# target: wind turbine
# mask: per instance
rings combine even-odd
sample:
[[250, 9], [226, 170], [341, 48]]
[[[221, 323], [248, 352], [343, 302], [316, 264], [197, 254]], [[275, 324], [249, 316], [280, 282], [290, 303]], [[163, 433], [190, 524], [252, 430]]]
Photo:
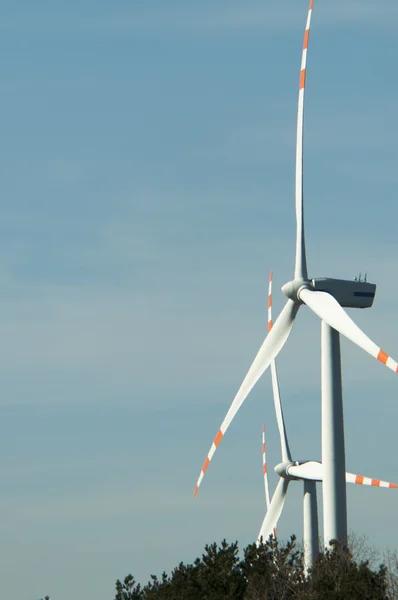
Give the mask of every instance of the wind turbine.
[[303, 199], [303, 137], [304, 103], [309, 35], [314, 0], [311, 0], [306, 24], [299, 83], [296, 153], [295, 201], [296, 213], [296, 249], [294, 279], [283, 286], [282, 290], [288, 299], [275, 324], [259, 350], [219, 429], [204, 463], [194, 491], [195, 496], [214, 453], [239, 409], [256, 383], [284, 346], [290, 334], [300, 306], [305, 305], [321, 319], [322, 325], [321, 341], [322, 381], [322, 460], [324, 472], [323, 489], [324, 539], [327, 546], [333, 538], [345, 544], [347, 539], [347, 516], [345, 474], [345, 456], [341, 376], [340, 333], [398, 374], [398, 364], [366, 335], [350, 318], [343, 307], [366, 308], [372, 306], [376, 289], [374, 284], [358, 280], [350, 281], [325, 277], [310, 279], [308, 275], [305, 245]]
[[[276, 538], [276, 527], [284, 506], [289, 483], [296, 480], [303, 481], [304, 485], [303, 496], [303, 531], [304, 565], [306, 573], [311, 568], [319, 553], [319, 531], [316, 482], [322, 482], [324, 478], [324, 468], [321, 462], [312, 460], [300, 461], [293, 461], [289, 446], [281, 399], [275, 359], [271, 361], [271, 373], [274, 403], [280, 439], [282, 462], [275, 467], [275, 472], [279, 475], [280, 479], [270, 503], [266, 456], [265, 429], [263, 425], [262, 437], [263, 471], [267, 511], [258, 536], [258, 542], [267, 540], [271, 534]], [[398, 489], [398, 485], [391, 483], [345, 472], [345, 482], [357, 484]], [[272, 270], [270, 274], [268, 297], [268, 331], [272, 331]]]

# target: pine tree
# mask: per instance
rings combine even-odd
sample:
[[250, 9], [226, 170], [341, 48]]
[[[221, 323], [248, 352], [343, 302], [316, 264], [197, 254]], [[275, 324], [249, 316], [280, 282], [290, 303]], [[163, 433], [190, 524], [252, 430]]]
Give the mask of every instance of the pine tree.
[[265, 544], [251, 544], [244, 549], [243, 560], [239, 559], [238, 542], [230, 544], [224, 539], [219, 546], [215, 543], [206, 546], [204, 553], [191, 564], [180, 563], [172, 572], [170, 576], [164, 572], [159, 579], [156, 575], [151, 575], [151, 581], [142, 588], [130, 574], [123, 581], [117, 580], [115, 600], [397, 600], [393, 595], [387, 596], [387, 570], [383, 564], [374, 570], [366, 559], [354, 559], [352, 552], [335, 542], [331, 548], [320, 555], [307, 577], [304, 573], [302, 552], [296, 548], [296, 541], [294, 536], [286, 543], [280, 543], [271, 537]]

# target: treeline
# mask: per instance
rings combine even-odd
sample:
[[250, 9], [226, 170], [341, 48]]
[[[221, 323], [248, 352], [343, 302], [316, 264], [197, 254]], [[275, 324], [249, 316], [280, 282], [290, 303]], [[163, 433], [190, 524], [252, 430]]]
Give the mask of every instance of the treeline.
[[288, 543], [279, 543], [274, 538], [261, 545], [252, 544], [243, 549], [243, 558], [239, 557], [238, 543], [228, 543], [224, 540], [219, 546], [215, 543], [205, 546], [205, 552], [191, 564], [180, 563], [169, 575], [164, 572], [161, 577], [151, 575], [151, 581], [142, 587], [130, 574], [123, 581], [117, 580], [115, 600], [398, 600], [397, 556], [392, 554], [386, 557], [385, 563], [375, 566], [373, 553], [357, 540], [354, 550], [342, 547], [336, 543], [331, 548], [320, 555], [309, 573], [305, 576], [302, 551], [296, 547], [296, 541], [293, 536]]

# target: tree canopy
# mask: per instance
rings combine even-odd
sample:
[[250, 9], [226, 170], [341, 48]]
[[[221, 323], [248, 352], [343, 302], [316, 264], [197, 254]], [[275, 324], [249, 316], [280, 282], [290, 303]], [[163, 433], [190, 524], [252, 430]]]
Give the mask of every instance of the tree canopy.
[[396, 600], [397, 596], [392, 591], [391, 574], [383, 564], [375, 568], [365, 558], [359, 559], [347, 548], [343, 548], [337, 543], [333, 543], [331, 549], [321, 554], [309, 573], [305, 576], [302, 553], [297, 547], [294, 535], [287, 543], [280, 543], [274, 538], [261, 545], [252, 544], [243, 549], [243, 558], [239, 557], [238, 542], [229, 543], [224, 539], [220, 544], [214, 543], [206, 546], [204, 553], [191, 564], [180, 563], [169, 575], [165, 572], [159, 577], [152, 575], [150, 581], [143, 587], [129, 574], [123, 581], [117, 580], [115, 600]]

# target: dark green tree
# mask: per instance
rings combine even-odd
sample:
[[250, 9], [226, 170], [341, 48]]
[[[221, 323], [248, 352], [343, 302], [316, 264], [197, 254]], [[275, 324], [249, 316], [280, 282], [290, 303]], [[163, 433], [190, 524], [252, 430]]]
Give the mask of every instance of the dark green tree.
[[287, 600], [293, 598], [298, 598], [306, 584], [304, 574], [302, 553], [296, 549], [296, 539], [293, 535], [287, 544], [280, 544], [276, 538], [270, 538], [267, 542], [260, 545], [253, 544], [248, 546], [244, 551], [244, 558], [241, 564], [241, 568], [247, 582], [247, 587], [244, 600]]
[[115, 600], [143, 600], [144, 597], [141, 588], [140, 584], [136, 584], [134, 577], [130, 574], [124, 578], [123, 584], [120, 580], [117, 580], [116, 585], [116, 593]]
[[203, 599], [206, 598], [213, 600], [238, 600], [243, 597], [246, 583], [239, 565], [239, 554], [238, 543], [228, 544], [224, 538], [220, 546], [215, 543], [206, 546], [201, 562], [197, 564], [199, 575], [199, 581]]
[[122, 581], [117, 580], [115, 600], [398, 600], [387, 592], [387, 570], [382, 564], [377, 568], [371, 568], [367, 560], [355, 559], [350, 550], [334, 543], [331, 549], [321, 554], [307, 578], [304, 573], [302, 552], [297, 549], [294, 536], [288, 543], [280, 543], [272, 538], [264, 544], [251, 544], [244, 549], [243, 559], [239, 560], [238, 543], [229, 544], [224, 539], [219, 546], [215, 543], [206, 546], [201, 558], [197, 558], [193, 564], [180, 563], [172, 572], [170, 576], [164, 572], [159, 579], [156, 575], [151, 575], [151, 581], [142, 589], [131, 574]]
[[155, 576], [151, 577], [151, 581], [143, 590], [145, 600], [243, 600], [246, 583], [239, 564], [238, 543], [228, 544], [224, 539], [219, 546], [215, 543], [205, 547], [205, 553], [191, 565], [180, 564], [173, 571], [170, 578], [164, 572], [160, 580]]
[[144, 589], [145, 595], [145, 600], [195, 600], [200, 597], [198, 589], [196, 574], [196, 568], [192, 565], [185, 565], [182, 563], [173, 570], [171, 577], [169, 577], [164, 572], [160, 580], [152, 574], [151, 581]]
[[319, 556], [310, 574], [307, 593], [304, 600], [316, 600], [320, 599], [331, 600], [386, 600], [387, 587], [386, 570], [385, 565], [380, 565], [375, 571], [370, 568], [368, 561], [362, 561], [358, 563], [354, 560], [351, 551], [337, 542], [332, 542], [332, 548], [327, 550]]

